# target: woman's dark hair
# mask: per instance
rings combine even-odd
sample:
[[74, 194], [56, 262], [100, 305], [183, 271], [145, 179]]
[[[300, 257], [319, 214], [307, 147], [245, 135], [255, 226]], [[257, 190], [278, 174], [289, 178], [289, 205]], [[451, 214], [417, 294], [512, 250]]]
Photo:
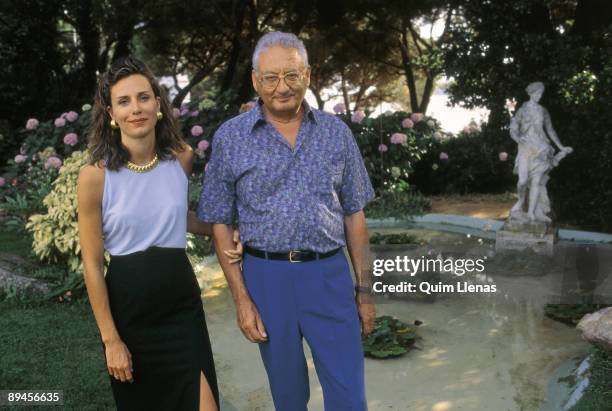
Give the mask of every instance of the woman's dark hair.
[[117, 170], [129, 160], [129, 154], [126, 148], [122, 145], [121, 140], [120, 130], [111, 128], [110, 124], [111, 118], [107, 110], [111, 103], [111, 89], [118, 81], [131, 75], [140, 74], [147, 78], [156, 97], [160, 97], [160, 110], [163, 115], [162, 119], [157, 121], [155, 128], [156, 144], [156, 152], [160, 160], [167, 160], [175, 158], [177, 152], [182, 152], [185, 148], [185, 143], [167, 98], [165, 92], [159, 85], [153, 74], [145, 64], [136, 58], [129, 56], [115, 61], [107, 72], [101, 76], [94, 100], [91, 124], [89, 131], [89, 138], [90, 164], [95, 165], [103, 162], [109, 170]]

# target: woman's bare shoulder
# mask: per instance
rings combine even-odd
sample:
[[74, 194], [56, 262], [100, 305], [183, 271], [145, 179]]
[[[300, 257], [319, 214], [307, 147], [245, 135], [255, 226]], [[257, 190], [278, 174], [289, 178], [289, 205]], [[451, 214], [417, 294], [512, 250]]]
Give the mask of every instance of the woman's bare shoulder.
[[91, 189], [95, 188], [102, 187], [104, 180], [104, 174], [105, 168], [102, 164], [98, 163], [99, 164], [89, 164], [82, 167], [79, 173], [78, 181], [78, 185], [81, 187]]
[[177, 159], [180, 163], [186, 174], [189, 175], [191, 171], [192, 167], [193, 159], [193, 151], [192, 147], [188, 144], [184, 144], [182, 150], [175, 153]]

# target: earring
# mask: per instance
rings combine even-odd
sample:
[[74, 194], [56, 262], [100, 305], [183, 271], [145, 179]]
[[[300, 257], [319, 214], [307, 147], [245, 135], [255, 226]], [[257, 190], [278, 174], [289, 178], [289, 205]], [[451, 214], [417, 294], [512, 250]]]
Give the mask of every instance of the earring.
[[111, 128], [114, 129], [118, 129], [119, 127], [115, 120], [113, 119], [111, 119], [110, 124]]
[[162, 119], [163, 118], [163, 114], [160, 110], [158, 113], [157, 111], [157, 119], [158, 121]]

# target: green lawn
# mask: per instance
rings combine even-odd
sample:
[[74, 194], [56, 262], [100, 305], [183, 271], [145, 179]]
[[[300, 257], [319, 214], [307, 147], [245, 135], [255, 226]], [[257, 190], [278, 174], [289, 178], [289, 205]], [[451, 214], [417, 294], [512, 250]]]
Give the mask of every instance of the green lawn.
[[[0, 389], [29, 389], [64, 390], [64, 410], [98, 410], [115, 409], [109, 379], [104, 363], [104, 357], [96, 326], [89, 303], [62, 304], [49, 302], [37, 304], [0, 301], [0, 372]], [[40, 407], [25, 407], [21, 406], [12, 408], [16, 410], [40, 409]]]
[[29, 236], [13, 232], [6, 229], [0, 224], [0, 251], [4, 253], [11, 254], [15, 254], [25, 258], [29, 257], [30, 253], [31, 245]]

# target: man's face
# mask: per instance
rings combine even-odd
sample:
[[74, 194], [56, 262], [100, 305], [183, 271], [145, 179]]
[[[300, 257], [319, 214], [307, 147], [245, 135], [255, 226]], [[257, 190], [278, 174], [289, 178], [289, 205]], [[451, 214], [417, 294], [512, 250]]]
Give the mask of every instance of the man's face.
[[252, 80], [254, 88], [262, 100], [265, 106], [272, 114], [279, 113], [295, 113], [299, 108], [310, 82], [310, 68], [306, 68], [303, 60], [296, 49], [279, 46], [273, 46], [260, 53], [258, 67], [252, 73]]

